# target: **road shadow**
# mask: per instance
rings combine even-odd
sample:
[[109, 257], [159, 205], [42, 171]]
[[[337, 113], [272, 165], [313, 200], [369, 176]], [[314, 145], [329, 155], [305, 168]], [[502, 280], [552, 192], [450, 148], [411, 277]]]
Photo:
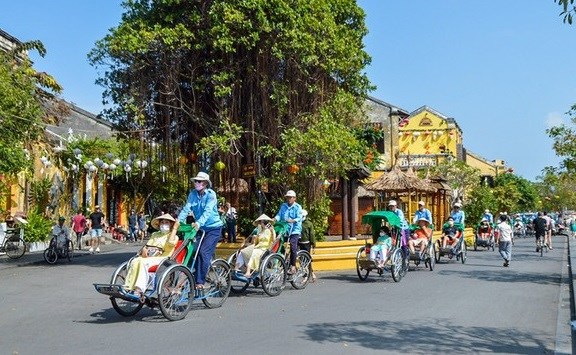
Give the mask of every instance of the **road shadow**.
[[400, 322], [375, 321], [324, 323], [316, 323], [308, 324], [303, 327], [301, 338], [315, 343], [326, 344], [347, 344], [383, 352], [419, 354], [442, 353], [506, 353], [529, 354], [542, 354], [553, 353], [552, 349], [546, 349], [545, 340], [532, 334], [515, 329], [503, 329], [495, 327], [464, 327], [455, 325], [448, 319], [423, 319], [418, 321]]
[[441, 270], [437, 272], [441, 275], [444, 275], [493, 282], [518, 283], [526, 283], [546, 285], [561, 285], [561, 274], [555, 273], [548, 274], [535, 272], [524, 272], [514, 271], [511, 267], [502, 272], [486, 272], [475, 270]]
[[[145, 305], [136, 315], [126, 317], [119, 314], [110, 305], [110, 308], [95, 312], [90, 314], [91, 319], [85, 320], [74, 321], [74, 323], [94, 324], [101, 325], [120, 323], [146, 322], [149, 323], [170, 323], [171, 321], [165, 318], [162, 314], [159, 308], [151, 308]], [[193, 313], [211, 310], [206, 308], [201, 301], [195, 301], [187, 316], [191, 316]]]

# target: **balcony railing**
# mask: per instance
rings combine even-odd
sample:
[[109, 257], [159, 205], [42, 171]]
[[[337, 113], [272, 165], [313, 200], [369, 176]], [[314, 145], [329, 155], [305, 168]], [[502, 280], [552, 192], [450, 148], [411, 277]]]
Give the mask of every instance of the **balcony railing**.
[[451, 154], [445, 153], [441, 153], [439, 154], [409, 154], [411, 155], [402, 154], [398, 156], [398, 163], [399, 167], [404, 168], [413, 167], [417, 168], [422, 167], [428, 167], [435, 166], [442, 162], [446, 160], [450, 160], [455, 159]]

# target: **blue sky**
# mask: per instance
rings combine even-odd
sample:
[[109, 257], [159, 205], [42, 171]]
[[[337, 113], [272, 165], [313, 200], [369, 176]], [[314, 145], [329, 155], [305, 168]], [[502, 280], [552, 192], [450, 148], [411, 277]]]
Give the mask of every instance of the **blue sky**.
[[[490, 160], [503, 159], [521, 175], [533, 181], [544, 167], [558, 164], [545, 130], [551, 125], [569, 121], [564, 113], [576, 102], [576, 66], [572, 63], [576, 57], [576, 27], [563, 24], [559, 16], [560, 8], [551, 0], [500, 1], [493, 0], [475, 1], [452, 0], [407, 1], [359, 0], [358, 4], [366, 11], [369, 33], [365, 40], [366, 50], [372, 57], [372, 64], [367, 69], [368, 76], [377, 88], [371, 95], [411, 112], [425, 105], [455, 119], [463, 130], [465, 148]], [[36, 69], [53, 74], [64, 87], [64, 98], [91, 112], [97, 113], [102, 109], [101, 98], [102, 88], [93, 84], [99, 73], [88, 64], [86, 56], [96, 41], [104, 36], [110, 28], [116, 26], [122, 13], [121, 0], [78, 1], [66, 0], [21, 0], [4, 3], [0, 15], [0, 28], [23, 41], [40, 39], [49, 51], [44, 59], [35, 57]]]

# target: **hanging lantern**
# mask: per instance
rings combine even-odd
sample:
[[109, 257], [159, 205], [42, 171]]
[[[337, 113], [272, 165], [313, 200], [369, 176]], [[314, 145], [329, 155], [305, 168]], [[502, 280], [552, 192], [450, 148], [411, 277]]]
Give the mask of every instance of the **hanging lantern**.
[[185, 165], [188, 161], [188, 159], [184, 156], [180, 156], [178, 160], [179, 164], [181, 165]]
[[225, 165], [222, 161], [217, 161], [219, 162], [216, 162], [214, 166], [215, 170], [219, 172], [224, 170], [226, 166]]
[[322, 184], [323, 189], [326, 190], [330, 187], [331, 184], [329, 180], [325, 179]]
[[189, 156], [189, 160], [193, 163], [197, 162], [197, 154], [195, 153], [190, 153]]
[[300, 169], [299, 165], [293, 164], [289, 166], [288, 167], [287, 169], [290, 174], [294, 175], [298, 173]]

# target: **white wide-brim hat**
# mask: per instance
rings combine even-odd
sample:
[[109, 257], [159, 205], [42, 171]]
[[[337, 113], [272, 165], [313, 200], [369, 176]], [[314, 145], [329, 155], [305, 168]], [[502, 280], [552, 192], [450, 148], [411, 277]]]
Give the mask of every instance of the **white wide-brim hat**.
[[388, 206], [397, 206], [397, 202], [395, 200], [391, 200], [388, 202]]
[[159, 225], [161, 220], [165, 220], [175, 223], [176, 221], [170, 214], [166, 213], [162, 215], [155, 218], [151, 221], [151, 226], [156, 229], [159, 229]]
[[253, 223], [254, 225], [258, 225], [258, 223], [262, 221], [271, 222], [274, 220], [266, 215], [267, 214], [261, 214]]
[[296, 195], [295, 191], [291, 190], [288, 190], [285, 195], [285, 197], [296, 197]]
[[426, 218], [423, 217], [419, 218], [416, 222], [417, 225], [420, 221], [425, 221], [427, 225], [430, 225], [430, 221]]
[[204, 172], [198, 172], [198, 174], [192, 180], [206, 181], [208, 182], [208, 186], [211, 186], [211, 182], [208, 174]]

